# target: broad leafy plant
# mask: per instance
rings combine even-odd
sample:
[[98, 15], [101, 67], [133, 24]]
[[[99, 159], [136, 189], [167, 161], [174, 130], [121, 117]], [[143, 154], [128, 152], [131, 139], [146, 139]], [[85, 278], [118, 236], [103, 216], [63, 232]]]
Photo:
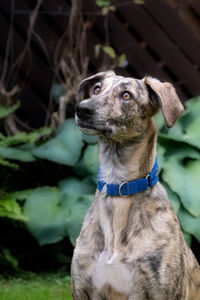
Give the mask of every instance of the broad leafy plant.
[[[60, 241], [64, 236], [68, 235], [72, 243], [75, 244], [75, 240], [79, 232], [83, 218], [93, 198], [96, 182], [96, 176], [98, 165], [98, 155], [97, 138], [83, 135], [76, 126], [73, 119], [69, 119], [59, 127], [54, 137], [50, 139], [46, 142], [40, 145], [36, 146], [34, 142], [33, 137], [29, 136], [31, 143], [26, 144], [26, 148], [31, 159], [26, 161], [32, 162], [38, 159], [49, 160], [64, 165], [70, 166], [72, 175], [60, 181], [57, 187], [52, 187], [46, 186], [33, 189], [3, 194], [0, 201], [0, 217], [5, 217], [20, 221], [24, 221], [28, 229], [41, 245]], [[15, 156], [9, 156], [9, 159], [15, 160], [20, 158], [16, 153], [17, 148], [11, 146], [11, 150], [15, 151]], [[4, 145], [5, 152], [8, 151], [8, 147]], [[22, 141], [24, 135], [21, 133]], [[15, 136], [15, 139], [21, 140]]]
[[[28, 133], [26, 132], [20, 132], [12, 136], [6, 136], [0, 133], [0, 165], [10, 167], [18, 170], [19, 166], [16, 161], [28, 162], [32, 162], [36, 160], [32, 152], [32, 151], [36, 146], [37, 141], [43, 137], [48, 136], [52, 133], [52, 129], [49, 127], [44, 127], [37, 130]], [[19, 100], [17, 103], [11, 106], [0, 106], [0, 121], [13, 114], [20, 106]]]
[[[8, 167], [12, 169], [18, 170], [19, 166], [18, 162], [33, 162], [37, 160], [33, 153], [34, 148], [36, 148], [39, 140], [43, 137], [51, 135], [52, 129], [48, 127], [44, 127], [37, 130], [33, 131], [29, 133], [25, 132], [20, 132], [15, 135], [11, 136], [6, 136], [0, 133], [0, 166]], [[22, 207], [18, 201], [18, 194], [24, 201], [26, 198], [27, 192], [21, 191], [23, 192], [16, 192], [9, 194], [0, 193], [0, 217], [4, 217], [20, 221], [26, 221], [27, 217], [24, 215]], [[12, 106], [0, 106], [0, 121], [8, 117], [17, 110], [20, 106], [20, 102], [18, 102]]]
[[170, 200], [172, 201], [175, 211], [179, 218], [186, 239], [190, 244], [192, 235], [200, 242], [200, 191], [199, 187], [200, 169], [200, 97], [196, 97], [187, 102], [185, 111], [172, 129], [166, 130], [162, 123], [161, 118], [157, 117], [157, 122], [159, 129], [158, 146], [159, 160], [160, 162], [161, 180], [168, 192]]
[[[54, 187], [46, 186], [24, 191], [5, 194], [0, 201], [0, 216], [8, 216], [23, 221], [29, 230], [41, 245], [53, 243], [61, 240], [68, 235], [73, 245], [81, 227], [84, 216], [93, 199], [96, 186], [96, 182], [98, 165], [98, 152], [97, 137], [85, 135], [81, 133], [75, 124], [73, 119], [69, 119], [62, 124], [53, 137], [46, 142], [38, 146], [28, 147], [30, 155], [35, 159], [49, 160], [63, 165], [67, 165], [71, 171], [70, 176], [58, 182], [58, 186]], [[190, 244], [193, 236], [200, 242], [200, 192], [199, 188], [200, 168], [200, 97], [196, 97], [186, 103], [186, 110], [171, 130], [165, 128], [161, 115], [156, 116], [156, 123], [159, 130], [158, 139], [158, 158], [160, 169], [160, 179], [167, 191], [175, 211], [179, 218], [186, 241]], [[10, 211], [6, 204], [11, 200], [13, 207]]]

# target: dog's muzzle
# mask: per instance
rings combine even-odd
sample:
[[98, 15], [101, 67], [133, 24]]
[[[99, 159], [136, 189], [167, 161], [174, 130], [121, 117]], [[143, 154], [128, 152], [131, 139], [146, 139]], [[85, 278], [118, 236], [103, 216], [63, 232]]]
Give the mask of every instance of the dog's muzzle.
[[84, 100], [79, 103], [76, 108], [76, 115], [75, 117], [77, 125], [79, 126], [82, 131], [88, 134], [99, 134], [108, 135], [112, 134], [112, 129], [107, 126], [106, 125], [106, 120], [104, 120], [100, 119], [97, 113], [96, 101], [94, 99], [90, 98], [85, 100]]
[[90, 98], [82, 101], [77, 105], [76, 110], [76, 114], [75, 119], [77, 124], [84, 133], [88, 134], [92, 134], [92, 135], [97, 133], [96, 130], [98, 129], [97, 127], [95, 115], [96, 111], [95, 110], [94, 100]]
[[77, 117], [81, 120], [85, 121], [91, 119], [95, 113], [95, 107], [94, 100], [90, 98], [91, 99], [84, 100], [77, 105], [76, 110]]
[[86, 107], [81, 107], [79, 104], [76, 111], [77, 116], [79, 119], [85, 121], [83, 120], [87, 120], [89, 119], [93, 116], [94, 112], [94, 111]]

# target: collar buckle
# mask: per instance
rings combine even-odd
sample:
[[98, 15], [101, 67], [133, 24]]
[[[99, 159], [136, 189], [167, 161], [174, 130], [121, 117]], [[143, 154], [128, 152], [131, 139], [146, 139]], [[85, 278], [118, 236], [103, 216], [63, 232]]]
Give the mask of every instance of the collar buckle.
[[127, 184], [127, 182], [122, 182], [119, 186], [119, 190], [118, 191], [120, 196], [127, 197], [130, 195], [125, 195], [121, 193], [121, 189], [123, 185]]
[[147, 189], [150, 189], [151, 188], [150, 181], [150, 173], [144, 178], [147, 179], [147, 183], [148, 185]]
[[[156, 159], [153, 168], [149, 174], [147, 174], [147, 176], [140, 179], [135, 180], [126, 182], [122, 182], [121, 184], [107, 184], [101, 180], [100, 172], [100, 168], [99, 167], [98, 180], [98, 188], [100, 192], [105, 184], [107, 187], [107, 195], [110, 196], [118, 196], [127, 197], [134, 194], [144, 191], [151, 188], [156, 184], [159, 179], [158, 173], [158, 169], [157, 158]], [[123, 194], [122, 189], [124, 185], [124, 189], [125, 194]], [[126, 188], [125, 186], [126, 183]]]

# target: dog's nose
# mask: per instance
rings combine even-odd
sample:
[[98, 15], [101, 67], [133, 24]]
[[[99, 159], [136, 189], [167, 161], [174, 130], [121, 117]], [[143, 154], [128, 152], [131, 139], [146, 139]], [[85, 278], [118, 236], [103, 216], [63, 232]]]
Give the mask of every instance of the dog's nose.
[[91, 105], [87, 105], [89, 104], [84, 103], [84, 101], [80, 103], [79, 103], [76, 108], [76, 111], [78, 118], [83, 119], [89, 119], [94, 113], [94, 107]]

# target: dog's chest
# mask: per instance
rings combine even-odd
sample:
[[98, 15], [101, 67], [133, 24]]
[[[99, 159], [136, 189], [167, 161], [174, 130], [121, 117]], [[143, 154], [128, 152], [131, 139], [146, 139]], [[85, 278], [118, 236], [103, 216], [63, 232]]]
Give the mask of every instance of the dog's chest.
[[128, 295], [131, 291], [134, 281], [134, 268], [128, 268], [128, 266], [122, 263], [118, 254], [114, 253], [110, 257], [107, 251], [103, 251], [99, 256], [97, 260], [96, 260], [91, 268], [91, 274], [93, 285], [98, 289], [96, 290], [101, 291], [104, 286], [109, 285], [117, 291]]
[[[129, 226], [127, 219], [130, 219], [129, 212], [131, 215], [132, 200], [127, 199], [126, 205], [119, 199], [115, 199], [116, 201], [111, 204], [113, 210], [113, 214], [108, 213], [110, 207], [109, 207], [104, 200], [104, 205], [100, 206], [100, 224], [103, 232], [105, 245], [104, 250], [97, 255], [89, 270], [93, 285], [100, 292], [107, 284], [120, 293], [128, 295], [132, 293], [133, 287], [138, 280], [141, 274], [138, 273], [137, 258], [142, 255], [142, 250], [145, 243], [147, 247], [150, 241], [149, 236], [141, 242], [141, 239], [131, 239], [127, 245], [125, 238], [129, 239], [132, 231], [131, 228], [133, 225]], [[130, 245], [132, 250], [128, 249]]]

